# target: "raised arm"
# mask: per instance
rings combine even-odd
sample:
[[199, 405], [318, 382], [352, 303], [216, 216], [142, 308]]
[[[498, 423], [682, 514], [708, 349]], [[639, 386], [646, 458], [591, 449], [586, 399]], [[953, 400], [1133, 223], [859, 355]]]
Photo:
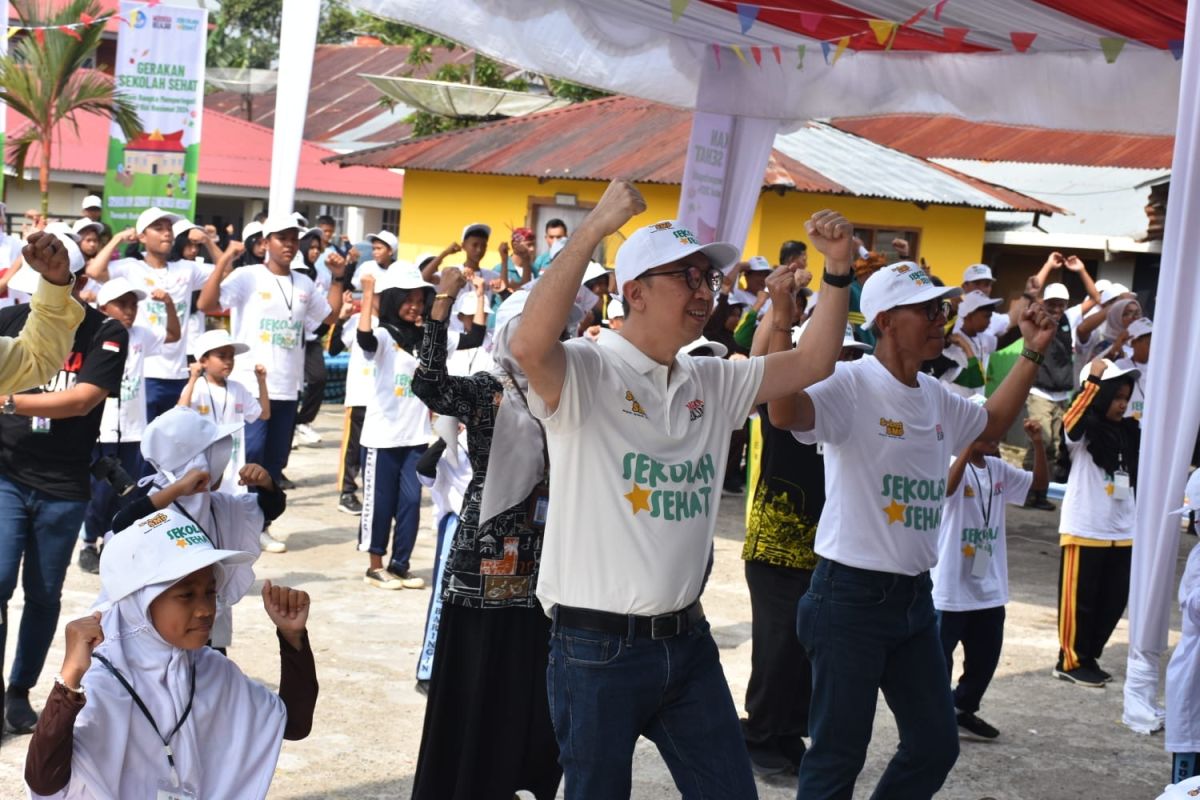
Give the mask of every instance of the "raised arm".
[[438, 282], [437, 274], [445, 258], [461, 251], [461, 246], [458, 242], [453, 242], [440, 253], [435, 256], [421, 269], [421, 273], [423, 280], [432, 283]]
[[1036, 287], [1039, 292], [1045, 288], [1051, 272], [1062, 268], [1066, 262], [1061, 252], [1053, 251], [1049, 255], [1044, 263], [1037, 273], [1033, 276], [1036, 283]]
[[971, 457], [974, 444], [972, 441], [959, 455], [951, 465], [948, 472], [946, 490], [945, 495], [948, 497], [954, 494], [961, 483], [967, 465]]
[[169, 294], [164, 289], [156, 289], [151, 292], [151, 299], [158, 301], [163, 303], [166, 311], [165, 343], [173, 343], [179, 341], [182, 335], [182, 329], [176, 306]]
[[646, 208], [644, 199], [633, 184], [623, 180], [616, 180], [609, 185], [595, 208], [590, 212], [559, 254], [552, 269], [547, 270], [534, 287], [526, 304], [521, 324], [512, 336], [511, 352], [529, 380], [530, 385], [551, 412], [557, 408], [566, 372], [566, 356], [558, 335], [565, 326], [592, 252], [600, 242]]
[[1079, 277], [1090, 300], [1097, 305], [1101, 303], [1100, 294], [1096, 287], [1095, 283], [1091, 276], [1087, 271], [1086, 266], [1076, 255], [1071, 255], [1066, 260], [1066, 266], [1069, 271], [1073, 272]]
[[[1037, 373], [1041, 357], [1055, 333], [1056, 325], [1039, 302], [1031, 304], [1022, 315], [1020, 323], [1021, 332], [1025, 342], [1025, 350], [1000, 385], [987, 401], [984, 407], [988, 414], [988, 423], [979, 438], [991, 440], [1001, 440], [1024, 406]], [[1025, 352], [1036, 357], [1025, 357]]]
[[198, 308], [207, 314], [219, 314], [222, 310], [220, 303], [220, 285], [225, 276], [222, 269], [214, 268], [202, 287], [197, 303]]
[[[769, 410], [774, 426], [796, 430], [811, 430], [815, 423], [815, 408], [805, 389], [831, 375], [840, 353], [846, 329], [849, 295], [849, 287], [835, 287], [826, 280], [822, 288], [821, 299], [809, 322], [804, 335], [795, 348], [790, 348], [790, 326], [777, 322], [772, 325], [771, 343], [755, 405], [791, 397], [790, 412], [777, 402], [774, 410]], [[841, 277], [850, 275], [853, 261], [853, 226], [839, 212], [824, 210], [813, 215], [805, 224], [812, 245], [825, 256], [825, 271], [830, 276]], [[794, 315], [795, 267], [779, 267], [767, 279], [772, 301], [773, 319], [790, 321]], [[775, 420], [776, 410], [788, 424]]]
[[86, 265], [85, 274], [89, 277], [102, 283], [107, 282], [109, 278], [108, 267], [117, 248], [122, 245], [136, 241], [137, 237], [134, 229], [128, 228], [113, 236], [109, 241]]

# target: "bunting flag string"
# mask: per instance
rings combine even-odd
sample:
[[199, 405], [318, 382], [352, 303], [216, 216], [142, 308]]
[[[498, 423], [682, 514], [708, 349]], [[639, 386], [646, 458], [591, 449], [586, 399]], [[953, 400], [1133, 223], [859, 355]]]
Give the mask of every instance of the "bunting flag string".
[[114, 14], [102, 17], [93, 17], [87, 14], [81, 14], [79, 22], [60, 24], [50, 24], [38, 26], [15, 24], [10, 23], [7, 29], [7, 37], [11, 38], [16, 33], [22, 31], [31, 32], [40, 43], [44, 43], [45, 32], [49, 30], [57, 31], [76, 38], [83, 39], [77, 30], [95, 24], [106, 24], [111, 18], [128, 24], [126, 20]]

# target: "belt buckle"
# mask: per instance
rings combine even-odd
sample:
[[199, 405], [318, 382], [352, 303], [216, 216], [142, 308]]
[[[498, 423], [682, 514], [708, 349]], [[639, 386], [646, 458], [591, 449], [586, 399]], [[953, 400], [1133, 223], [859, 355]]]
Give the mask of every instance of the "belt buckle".
[[[678, 613], [673, 613], [652, 617], [650, 621], [650, 631], [652, 640], [658, 640], [675, 637], [681, 632], [681, 619]], [[667, 626], [669, 622], [669, 633]]]

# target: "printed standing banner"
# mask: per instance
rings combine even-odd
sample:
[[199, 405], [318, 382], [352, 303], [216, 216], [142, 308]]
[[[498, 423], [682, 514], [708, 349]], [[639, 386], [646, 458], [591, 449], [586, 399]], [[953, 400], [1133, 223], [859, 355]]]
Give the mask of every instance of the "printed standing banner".
[[680, 202], [679, 219], [683, 226], [697, 232], [701, 241], [707, 243], [715, 240], [720, 220], [734, 124], [733, 116], [697, 111], [693, 115], [693, 122], [688, 148]]
[[155, 206], [193, 219], [201, 136], [207, 24], [207, 9], [121, 2], [120, 15], [129, 24], [122, 24], [119, 34], [115, 70], [115, 85], [136, 107], [144, 132], [133, 141], [126, 141], [115, 122], [110, 129], [104, 200], [104, 221], [116, 231], [132, 226], [142, 210]]

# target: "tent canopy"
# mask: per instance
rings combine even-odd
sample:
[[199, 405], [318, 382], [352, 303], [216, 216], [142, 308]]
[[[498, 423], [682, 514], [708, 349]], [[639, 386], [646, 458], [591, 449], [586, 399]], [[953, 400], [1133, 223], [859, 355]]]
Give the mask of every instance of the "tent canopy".
[[949, 0], [931, 3], [918, 0], [773, 0], [765, 4], [686, 0], [555, 0], [534, 4], [518, 0], [353, 0], [353, 4], [378, 16], [400, 19], [468, 44], [489, 55], [527, 69], [687, 108], [786, 121], [899, 112], [951, 114], [973, 119], [1076, 129], [1166, 133], [1174, 132], [1187, 0]]

